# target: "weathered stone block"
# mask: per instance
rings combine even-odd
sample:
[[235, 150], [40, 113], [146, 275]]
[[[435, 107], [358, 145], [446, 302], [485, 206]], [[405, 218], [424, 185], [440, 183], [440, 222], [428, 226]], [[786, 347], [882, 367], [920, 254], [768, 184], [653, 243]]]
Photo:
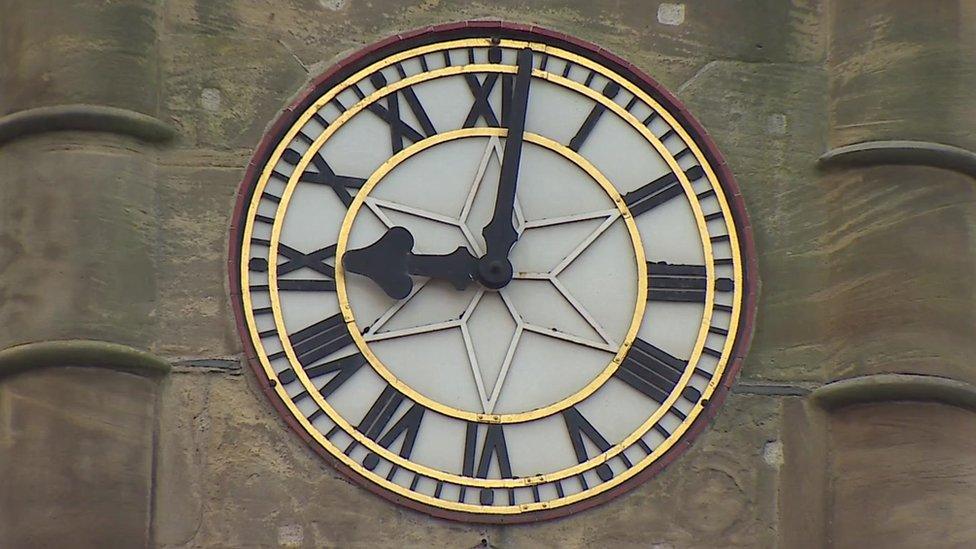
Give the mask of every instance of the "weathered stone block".
[[755, 338], [741, 376], [747, 379], [789, 380], [820, 380], [826, 329], [821, 293], [827, 280], [825, 236], [828, 231], [828, 214], [815, 163], [823, 146], [824, 73], [820, 68], [781, 64], [763, 64], [716, 61], [704, 68], [677, 93], [703, 124], [728, 161], [744, 196], [757, 244], [761, 286]]
[[778, 464], [763, 460], [764, 445], [779, 438], [780, 422], [779, 404], [776, 398], [733, 395], [721, 411], [714, 427], [700, 438], [692, 449], [657, 477], [615, 501], [565, 519], [521, 526], [468, 525], [435, 519], [394, 505], [342, 479], [279, 420], [248, 374], [240, 378], [178, 373], [172, 377], [164, 395], [156, 510], [156, 542], [161, 546], [264, 546], [287, 542], [295, 546], [380, 547], [426, 546], [475, 547], [484, 539], [493, 547], [582, 547], [594, 545], [643, 546], [660, 543], [683, 547], [742, 547], [771, 546], [775, 537], [775, 496]]
[[976, 416], [970, 411], [938, 404], [899, 402], [851, 406], [835, 412], [830, 418], [831, 444], [830, 482], [833, 494], [829, 520], [831, 541], [834, 547], [969, 547], [976, 544], [976, 524], [971, 520], [976, 508]]
[[38, 0], [27, 2], [7, 0], [0, 2], [0, 75], [0, 114], [34, 107], [75, 103], [87, 103], [127, 108], [150, 115], [155, 114], [160, 91], [156, 53], [158, 8], [157, 2], [141, 0], [63, 2], [59, 0]]
[[894, 166], [849, 170], [833, 173], [825, 180], [832, 229], [825, 241], [825, 250], [829, 250], [830, 280], [818, 295], [829, 307], [830, 328], [825, 337], [830, 350], [827, 362], [830, 379], [883, 372], [938, 374], [972, 382], [976, 377], [971, 365], [976, 346], [972, 336], [976, 318], [972, 303], [976, 293], [972, 258], [976, 189], [971, 178], [955, 172], [926, 167]]
[[269, 37], [260, 38], [236, 33], [222, 32], [211, 34], [203, 33], [171, 35], [161, 46], [161, 61], [167, 84], [167, 94], [163, 101], [161, 116], [176, 125], [186, 142], [215, 149], [233, 149], [256, 146], [265, 130], [289, 102], [288, 98], [299, 90], [308, 75], [281, 43]]
[[155, 321], [156, 278], [155, 251], [158, 229], [154, 159], [134, 140], [110, 134], [62, 132], [35, 136], [6, 143], [0, 149], [0, 169], [4, 199], [0, 205], [0, 346], [27, 341], [74, 338], [98, 339], [142, 346], [149, 340]]
[[828, 62], [830, 73], [830, 142], [832, 147], [869, 140], [888, 139], [925, 140], [957, 145], [971, 150], [976, 148], [976, 137], [972, 130], [976, 117], [976, 105], [972, 100], [972, 90], [976, 83], [976, 70], [971, 61], [974, 48], [972, 3], [962, 0], [921, 4], [911, 0], [884, 0], [876, 2], [841, 1], [835, 3], [830, 11], [831, 29]]
[[241, 344], [228, 300], [227, 271], [228, 230], [236, 191], [248, 160], [246, 153], [218, 153], [211, 151], [174, 151], [164, 157], [165, 163], [160, 166], [159, 209], [161, 238], [157, 250], [158, 257], [157, 272], [159, 277], [157, 310], [159, 322], [152, 346], [157, 352], [171, 356], [222, 356], [241, 352]]
[[143, 376], [106, 369], [65, 367], [33, 370], [0, 379], [0, 547], [143, 547], [148, 541], [150, 517], [150, 489], [152, 478], [154, 416], [157, 380]]

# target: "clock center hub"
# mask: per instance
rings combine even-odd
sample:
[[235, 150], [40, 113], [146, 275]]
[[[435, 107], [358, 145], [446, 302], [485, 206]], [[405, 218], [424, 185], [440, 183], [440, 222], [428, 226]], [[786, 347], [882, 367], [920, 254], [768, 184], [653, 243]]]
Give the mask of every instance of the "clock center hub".
[[479, 260], [478, 267], [478, 281], [487, 288], [497, 290], [505, 287], [512, 281], [514, 273], [513, 267], [511, 263], [508, 259], [491, 259], [484, 257]]

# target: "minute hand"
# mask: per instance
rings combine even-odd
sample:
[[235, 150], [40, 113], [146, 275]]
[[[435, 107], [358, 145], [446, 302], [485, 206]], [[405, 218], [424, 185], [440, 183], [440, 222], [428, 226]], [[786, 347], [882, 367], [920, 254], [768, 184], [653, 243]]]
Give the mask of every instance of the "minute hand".
[[507, 117], [507, 133], [493, 216], [482, 232], [486, 246], [486, 253], [479, 263], [479, 277], [482, 283], [488, 287], [499, 288], [505, 286], [511, 279], [512, 267], [507, 257], [518, 238], [518, 234], [514, 224], [513, 215], [526, 115], [533, 56], [532, 51], [527, 48], [519, 51], [517, 59], [517, 72], [510, 111]]

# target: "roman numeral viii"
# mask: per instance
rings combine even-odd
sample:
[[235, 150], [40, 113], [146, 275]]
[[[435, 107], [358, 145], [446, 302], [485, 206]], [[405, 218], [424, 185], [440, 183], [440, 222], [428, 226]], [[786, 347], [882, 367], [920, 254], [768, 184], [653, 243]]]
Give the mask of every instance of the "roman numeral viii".
[[[403, 436], [403, 441], [398, 455], [409, 459], [419, 431], [425, 408], [415, 403], [392, 427], [386, 428], [405, 399], [404, 395], [388, 384], [356, 428], [385, 448]], [[364, 459], [363, 464], [368, 470], [372, 470], [379, 464], [379, 457], [371, 452]]]
[[[687, 361], [677, 358], [658, 348], [638, 338], [634, 342], [627, 355], [615, 373], [615, 377], [659, 403], [663, 403], [676, 386], [687, 366]], [[693, 387], [687, 385], [682, 393], [683, 397], [692, 402], [697, 402], [701, 397], [701, 393]]]
[[340, 313], [312, 325], [289, 336], [294, 351], [299, 361], [306, 370], [315, 362], [353, 343], [353, 340]]
[[[601, 454], [611, 448], [610, 444], [575, 407], [571, 407], [562, 412], [578, 462], [582, 463], [590, 459], [583, 438], [584, 436], [596, 446]], [[613, 478], [613, 472], [608, 464], [604, 463], [596, 468], [597, 475], [605, 482]]]

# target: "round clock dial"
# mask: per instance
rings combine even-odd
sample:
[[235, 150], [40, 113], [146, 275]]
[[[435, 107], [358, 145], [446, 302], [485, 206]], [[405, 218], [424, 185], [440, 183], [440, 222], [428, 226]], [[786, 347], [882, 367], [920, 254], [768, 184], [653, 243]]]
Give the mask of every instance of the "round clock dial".
[[753, 284], [746, 219], [729, 173], [709, 140], [673, 98], [633, 68], [584, 44], [548, 32], [485, 23], [429, 30], [367, 49], [328, 73], [280, 120], [253, 161], [239, 199], [231, 268], [240, 328], [256, 371], [279, 410], [316, 450], [354, 479], [395, 501], [441, 516], [475, 520], [530, 520], [562, 514], [610, 497], [652, 473], [676, 455], [711, 415], [737, 369], [751, 321]]

